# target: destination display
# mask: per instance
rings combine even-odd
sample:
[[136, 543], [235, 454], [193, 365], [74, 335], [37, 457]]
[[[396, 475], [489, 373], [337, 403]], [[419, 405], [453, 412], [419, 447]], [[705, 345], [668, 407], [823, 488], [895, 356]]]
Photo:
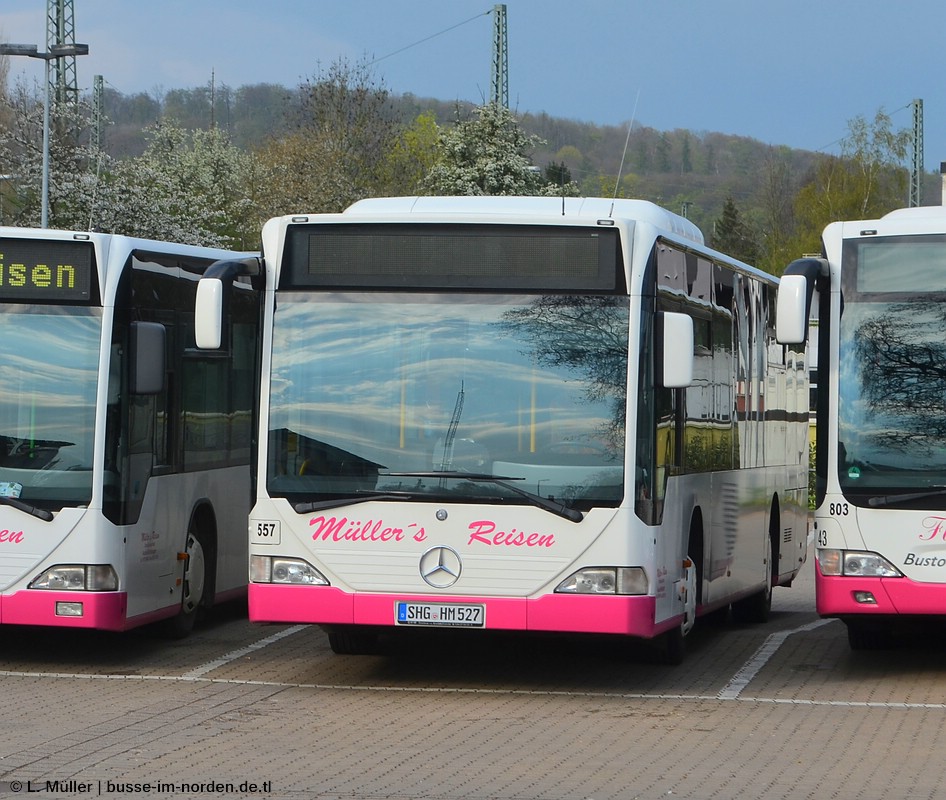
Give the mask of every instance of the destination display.
[[89, 302], [92, 297], [94, 266], [94, 251], [92, 242], [86, 242], [0, 238], [0, 301], [60, 302]]
[[623, 281], [618, 230], [588, 226], [437, 223], [348, 223], [340, 224], [301, 224], [288, 226], [280, 288], [351, 288], [356, 287], [425, 290], [571, 290], [615, 292]]

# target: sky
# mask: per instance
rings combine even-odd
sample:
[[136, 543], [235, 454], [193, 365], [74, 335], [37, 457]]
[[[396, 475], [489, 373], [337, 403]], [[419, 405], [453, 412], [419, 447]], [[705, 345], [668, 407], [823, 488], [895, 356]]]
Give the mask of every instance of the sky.
[[[631, 122], [664, 131], [720, 132], [811, 151], [836, 153], [854, 118], [872, 119], [880, 109], [889, 114], [896, 129], [913, 129], [913, 100], [923, 100], [925, 169], [937, 173], [946, 156], [946, 86], [943, 81], [946, 50], [946, 1], [936, 0], [506, 0], [510, 108], [516, 111], [624, 128]], [[294, 87], [343, 59], [352, 65], [370, 62], [372, 78], [393, 93], [477, 103], [489, 100], [496, 3], [485, 0], [73, 0], [76, 42], [89, 44], [90, 54], [76, 59], [80, 91], [90, 91], [95, 74], [124, 94], [162, 92], [217, 83], [232, 87], [265, 82]], [[45, 45], [47, 0], [0, 0], [0, 42]], [[10, 63], [11, 79], [42, 80], [42, 60], [14, 57]]]

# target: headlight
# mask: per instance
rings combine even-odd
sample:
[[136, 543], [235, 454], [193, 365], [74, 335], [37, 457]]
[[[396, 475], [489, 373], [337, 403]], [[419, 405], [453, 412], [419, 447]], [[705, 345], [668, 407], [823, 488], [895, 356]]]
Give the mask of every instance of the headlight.
[[888, 561], [878, 554], [867, 551], [851, 551], [832, 549], [817, 550], [817, 558], [822, 575], [833, 576], [869, 577], [902, 577], [902, 573]]
[[555, 591], [559, 593], [626, 595], [642, 595], [647, 593], [647, 578], [642, 567], [607, 567], [605, 568], [586, 568], [574, 573], [559, 584]]
[[58, 565], [47, 570], [31, 582], [29, 588], [64, 591], [118, 591], [118, 581], [117, 574], [111, 565]]
[[284, 558], [252, 555], [250, 559], [250, 581], [256, 583], [272, 583], [302, 585], [330, 585], [328, 580], [316, 569], [309, 563], [301, 559]]

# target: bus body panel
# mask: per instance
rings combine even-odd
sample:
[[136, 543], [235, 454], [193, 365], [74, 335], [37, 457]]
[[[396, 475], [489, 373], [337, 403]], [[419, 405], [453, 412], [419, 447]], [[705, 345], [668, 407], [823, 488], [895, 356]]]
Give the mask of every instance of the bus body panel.
[[181, 599], [181, 580], [184, 564], [179, 555], [185, 551], [185, 541], [191, 517], [200, 505], [207, 504], [213, 509], [216, 530], [215, 593], [218, 597], [231, 596], [234, 590], [246, 591], [246, 544], [245, 521], [249, 511], [247, 471], [239, 466], [202, 473], [196, 479], [188, 474], [164, 476], [150, 479], [138, 524], [125, 526], [115, 531], [116, 536], [127, 543], [122, 556], [127, 585], [137, 587], [129, 596], [127, 616], [136, 618], [162, 608], [179, 606]]
[[[60, 624], [120, 631], [174, 614], [180, 605], [183, 562], [177, 555], [185, 549], [185, 537], [191, 515], [200, 503], [210, 503], [218, 516], [215, 597], [221, 601], [246, 593], [246, 546], [245, 521], [248, 511], [247, 493], [233, 490], [247, 479], [246, 470], [237, 467], [204, 474], [196, 482], [183, 475], [149, 479], [139, 524], [117, 527], [88, 509], [63, 509], [50, 524], [12, 508], [0, 506], [0, 532], [0, 564], [5, 570], [6, 596], [0, 623], [36, 625]], [[29, 583], [49, 567], [65, 564], [110, 564], [117, 568], [120, 592], [58, 592], [50, 590], [27, 590]], [[55, 600], [85, 601], [85, 620], [76, 620], [49, 614], [55, 607]], [[40, 543], [40, 549], [26, 549], [29, 543]]]
[[[843, 495], [828, 495], [824, 507], [836, 511], [818, 521], [818, 548], [878, 553], [902, 573], [902, 577], [864, 577], [825, 575], [819, 566], [816, 572], [816, 601], [819, 614], [826, 617], [857, 615], [915, 615], [946, 616], [946, 511], [887, 509], [864, 509], [851, 506]], [[871, 602], [859, 602], [854, 595], [859, 592], [868, 593], [874, 598]]]
[[379, 591], [415, 594], [432, 591], [421, 575], [420, 560], [433, 547], [450, 547], [460, 556], [463, 571], [452, 588], [483, 599], [503, 595], [528, 599], [550, 592], [580, 564], [594, 565], [614, 560], [615, 539], [622, 541], [619, 562], [634, 565], [648, 563], [653, 560], [652, 534], [646, 537], [634, 534], [644, 526], [624, 509], [594, 509], [578, 524], [537, 509], [469, 505], [390, 503], [366, 503], [320, 512], [297, 515], [284, 500], [259, 500], [250, 517], [250, 530], [267, 529], [276, 520], [282, 534], [279, 543], [264, 544], [265, 539], [251, 537], [254, 553], [304, 552], [309, 559], [316, 562], [336, 588], [348, 593]]
[[81, 525], [86, 512], [80, 509], [66, 509], [50, 522], [43, 521], [31, 515], [8, 506], [0, 505], [0, 589], [7, 591], [33, 578], [40, 565]]

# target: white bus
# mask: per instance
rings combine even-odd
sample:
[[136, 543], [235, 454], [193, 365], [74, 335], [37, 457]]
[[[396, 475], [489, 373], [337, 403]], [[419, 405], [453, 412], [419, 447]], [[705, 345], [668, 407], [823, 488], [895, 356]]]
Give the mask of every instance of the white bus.
[[[250, 620], [315, 624], [324, 625], [335, 653], [371, 652], [380, 634], [433, 626], [497, 630], [609, 634], [660, 640], [655, 650], [671, 662], [681, 659], [685, 635], [700, 614], [731, 606], [741, 620], [765, 620], [773, 586], [790, 584], [806, 554], [807, 384], [804, 354], [774, 344], [775, 279], [709, 249], [695, 225], [648, 202], [573, 198], [423, 197], [362, 200], [341, 214], [281, 217], [268, 221], [263, 230], [265, 282], [258, 477], [250, 525]], [[214, 347], [223, 281], [207, 278], [198, 291], [198, 344]]]
[[212, 264], [229, 276], [234, 270], [259, 271], [258, 256], [101, 234], [0, 227], [0, 624], [77, 627], [119, 631], [163, 619], [172, 633], [187, 633], [198, 611], [215, 600], [246, 593], [246, 521], [251, 499], [250, 465], [257, 377], [260, 293], [244, 277], [228, 281], [228, 322], [223, 349], [211, 354], [194, 346], [193, 309], [198, 279]]
[[880, 219], [831, 223], [823, 232], [823, 257], [798, 260], [787, 268], [778, 313], [779, 340], [802, 341], [810, 309], [817, 314], [818, 382], [816, 480], [816, 596], [819, 615], [844, 620], [852, 649], [872, 649], [893, 643], [897, 634], [915, 630], [919, 624], [946, 620], [946, 208], [929, 207], [897, 210]]

